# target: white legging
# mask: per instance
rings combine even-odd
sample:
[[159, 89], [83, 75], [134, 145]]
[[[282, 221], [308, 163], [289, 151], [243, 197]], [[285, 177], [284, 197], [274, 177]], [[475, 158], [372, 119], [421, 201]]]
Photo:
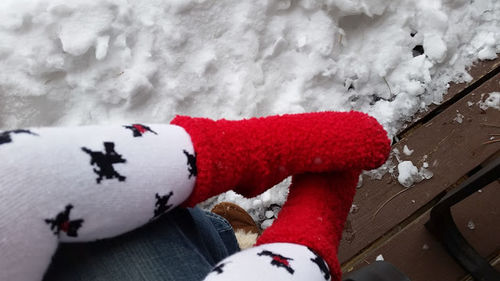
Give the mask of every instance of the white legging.
[[0, 132], [0, 280], [19, 281], [41, 280], [59, 241], [91, 241], [115, 236], [139, 227], [185, 201], [192, 191], [196, 177], [195, 155], [190, 137], [183, 128], [172, 125], [151, 125], [130, 124], [111, 126], [95, 126], [68, 128], [35, 128], [27, 130], [17, 130]]

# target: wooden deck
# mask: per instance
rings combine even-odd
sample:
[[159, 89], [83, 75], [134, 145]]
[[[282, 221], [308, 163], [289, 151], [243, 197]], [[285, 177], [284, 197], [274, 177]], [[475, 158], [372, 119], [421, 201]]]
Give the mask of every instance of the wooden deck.
[[[447, 253], [444, 249], [427, 231], [424, 226], [429, 217], [429, 211], [442, 197], [482, 164], [489, 159], [500, 156], [500, 142], [489, 144], [483, 144], [490, 140], [490, 134], [500, 134], [500, 127], [492, 127], [487, 124], [500, 125], [500, 111], [493, 108], [481, 110], [477, 103], [485, 99], [488, 93], [500, 90], [500, 59], [483, 62], [471, 68], [472, 81], [468, 83], [451, 85], [443, 103], [420, 115], [399, 134], [399, 141], [392, 146], [402, 152], [405, 145], [415, 151], [410, 157], [401, 153], [401, 160], [410, 160], [419, 168], [426, 161], [434, 175], [431, 179], [422, 181], [392, 199], [374, 216], [378, 209], [393, 196], [405, 188], [388, 173], [380, 180], [372, 180], [365, 177], [363, 185], [358, 191], [354, 201], [359, 211], [349, 214], [339, 252], [339, 258], [345, 272], [353, 270], [373, 261], [379, 255], [396, 266], [414, 281], [449, 280], [468, 280], [467, 274]], [[495, 182], [454, 207], [453, 216], [462, 233], [481, 255], [488, 258], [500, 271], [500, 182]], [[455, 120], [458, 114], [463, 115], [461, 123]], [[474, 226], [467, 227], [470, 221]]]

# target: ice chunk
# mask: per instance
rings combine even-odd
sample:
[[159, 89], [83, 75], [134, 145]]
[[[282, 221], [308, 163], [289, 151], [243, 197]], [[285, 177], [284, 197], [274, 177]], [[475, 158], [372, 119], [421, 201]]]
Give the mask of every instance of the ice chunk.
[[476, 227], [475, 223], [474, 222], [470, 220], [469, 222], [468, 220], [467, 226], [470, 230], [474, 230]]
[[261, 228], [265, 230], [267, 228], [271, 226], [274, 221], [274, 219], [267, 219], [263, 221], [261, 225]]
[[463, 114], [459, 113], [458, 112], [456, 116], [453, 120], [460, 124], [462, 123], [465, 116]]
[[410, 156], [413, 154], [414, 150], [410, 150], [407, 145], [404, 145], [403, 152], [405, 155]]
[[412, 186], [415, 182], [419, 175], [419, 172], [417, 167], [413, 165], [412, 161], [404, 161], [398, 164], [398, 173], [399, 171], [398, 179], [399, 183], [406, 187], [408, 187]]
[[404, 161], [398, 164], [398, 170], [399, 174], [398, 179], [399, 183], [406, 187], [410, 187], [415, 183], [417, 183], [425, 179], [429, 179], [433, 177], [432, 171], [428, 170], [428, 163], [426, 162], [423, 163], [421, 168], [419, 169], [410, 161]]
[[384, 261], [384, 258], [382, 254], [381, 254], [376, 257], [376, 261]]
[[429, 170], [425, 167], [424, 167], [425, 165], [421, 167], [419, 171], [419, 175], [423, 178], [421, 179], [428, 179], [432, 178], [434, 174], [433, 173], [433, 172]]
[[273, 218], [275, 214], [274, 213], [273, 211], [269, 210], [265, 212], [265, 217], [269, 219]]

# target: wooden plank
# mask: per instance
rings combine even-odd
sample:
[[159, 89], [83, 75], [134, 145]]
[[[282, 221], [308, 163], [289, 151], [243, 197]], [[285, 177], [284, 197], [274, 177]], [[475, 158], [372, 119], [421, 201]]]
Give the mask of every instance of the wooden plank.
[[449, 102], [451, 102], [454, 98], [470, 88], [474, 87], [476, 83], [478, 83], [494, 73], [498, 73], [500, 70], [500, 58], [496, 58], [498, 59], [492, 60], [482, 61], [474, 65], [469, 69], [469, 73], [472, 78], [470, 82], [464, 83], [457, 83], [451, 82], [447, 92], [443, 97], [443, 101], [438, 105], [430, 105], [427, 111], [417, 113], [410, 122], [406, 123], [403, 127], [399, 132], [400, 137], [405, 134], [408, 128], [412, 128], [422, 122], [428, 117], [432, 116], [436, 114], [444, 107], [447, 107]]
[[[420, 208], [424, 206], [495, 152], [499, 150], [500, 144], [481, 145], [490, 138], [489, 133], [499, 133], [498, 129], [481, 125], [485, 123], [500, 123], [500, 111], [492, 108], [485, 111], [481, 110], [477, 105], [483, 94], [500, 90], [500, 74], [498, 74], [474, 91], [448, 108], [429, 122], [412, 131], [394, 147], [402, 151], [404, 144], [416, 151], [410, 156], [401, 155], [401, 160], [411, 160], [419, 169], [424, 161], [430, 164], [430, 169], [434, 174], [433, 178], [422, 182], [410, 188], [385, 206], [377, 216], [373, 218], [374, 213], [378, 207], [390, 197], [404, 189], [391, 175], [387, 174], [380, 180], [365, 179], [363, 186], [358, 191], [354, 202], [359, 208], [358, 212], [350, 214], [339, 250], [339, 258], [342, 264], [351, 259], [358, 253], [395, 227]], [[462, 123], [455, 121], [459, 113], [462, 117]]]
[[[351, 268], [354, 270], [374, 261], [377, 256], [381, 254], [385, 260], [393, 264], [404, 273], [413, 281], [441, 280], [446, 281], [459, 280], [467, 274], [453, 259], [433, 236], [425, 229], [424, 224], [429, 219], [429, 211], [377, 249], [365, 254], [363, 258]], [[484, 257], [488, 257], [500, 250], [500, 210], [497, 205], [500, 200], [500, 185], [497, 181], [488, 186], [480, 193], [475, 193], [452, 208], [453, 216], [461, 232], [475, 249]], [[475, 229], [471, 230], [467, 225], [472, 220], [475, 224]]]
[[465, 83], [451, 83], [446, 95], [445, 95], [442, 103], [446, 102], [464, 90], [471, 85], [476, 82], [484, 76], [491, 72], [500, 67], [500, 58], [493, 60], [489, 60], [478, 62], [469, 68], [469, 73], [473, 79], [469, 82]]
[[[498, 181], [491, 184], [479, 193], [477, 193], [456, 205], [452, 208], [452, 212], [455, 222], [463, 235], [470, 244], [474, 246], [478, 253], [485, 257], [494, 253], [500, 251], [500, 184]], [[469, 222], [473, 223], [469, 228]]]

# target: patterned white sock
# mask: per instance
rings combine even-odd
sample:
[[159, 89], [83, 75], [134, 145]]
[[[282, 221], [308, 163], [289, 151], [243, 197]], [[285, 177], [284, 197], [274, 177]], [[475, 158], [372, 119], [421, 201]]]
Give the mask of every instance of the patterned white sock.
[[204, 281], [225, 281], [242, 280], [240, 281], [270, 280], [321, 281], [330, 280], [330, 274], [329, 269], [325, 261], [308, 247], [296, 244], [288, 243], [273, 243], [262, 245], [244, 250], [229, 257], [218, 263], [213, 270], [207, 276]]
[[41, 279], [59, 242], [90, 241], [115, 236], [139, 227], [185, 201], [193, 190], [196, 174], [195, 155], [190, 137], [183, 128], [172, 125], [150, 125], [132, 124], [124, 126], [93, 126], [69, 128], [41, 128], [26, 130], [16, 130], [0, 132], [0, 280], [21, 281], [32, 281]]

